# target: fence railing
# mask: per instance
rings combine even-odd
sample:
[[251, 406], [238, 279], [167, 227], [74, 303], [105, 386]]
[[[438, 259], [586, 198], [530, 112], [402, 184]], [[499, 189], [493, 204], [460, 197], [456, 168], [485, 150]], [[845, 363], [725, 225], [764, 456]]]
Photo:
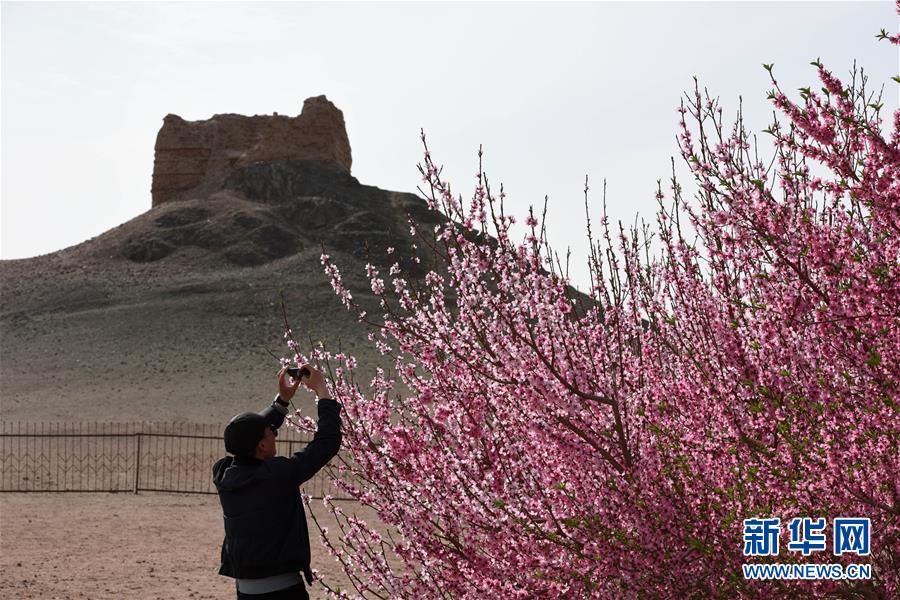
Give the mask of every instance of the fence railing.
[[[126, 492], [155, 491], [215, 494], [211, 469], [216, 460], [225, 455], [221, 424], [157, 423], [102, 423], [0, 422], [0, 492]], [[303, 492], [318, 498], [328, 495], [340, 500], [345, 495], [331, 484], [327, 472], [323, 470], [301, 486]], [[281, 428], [278, 438], [278, 451], [283, 457], [299, 450], [312, 438]]]

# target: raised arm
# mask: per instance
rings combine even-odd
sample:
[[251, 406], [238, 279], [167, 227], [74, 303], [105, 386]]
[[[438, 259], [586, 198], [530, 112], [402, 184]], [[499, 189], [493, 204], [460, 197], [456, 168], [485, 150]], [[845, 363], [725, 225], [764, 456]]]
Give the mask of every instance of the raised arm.
[[[303, 365], [300, 369], [308, 369], [310, 376], [301, 378], [302, 384], [315, 393], [318, 400], [318, 427], [313, 439], [306, 447], [292, 455], [287, 461], [290, 477], [298, 484], [308, 480], [329, 462], [339, 452], [341, 441], [341, 424], [340, 415], [341, 405], [336, 401], [328, 397], [327, 386], [321, 372], [309, 365]], [[279, 395], [270, 409], [277, 414], [282, 407], [285, 411], [280, 417], [283, 423], [287, 403], [293, 396], [300, 382], [296, 381], [293, 386], [287, 385], [287, 373], [283, 370], [279, 375]], [[285, 399], [284, 408], [277, 400]], [[273, 414], [271, 418], [278, 419], [277, 415]]]
[[331, 460], [339, 451], [342, 439], [340, 414], [341, 406], [336, 400], [321, 397], [318, 401], [318, 427], [313, 439], [306, 447], [292, 455], [289, 460], [292, 478], [299, 484], [311, 478]]

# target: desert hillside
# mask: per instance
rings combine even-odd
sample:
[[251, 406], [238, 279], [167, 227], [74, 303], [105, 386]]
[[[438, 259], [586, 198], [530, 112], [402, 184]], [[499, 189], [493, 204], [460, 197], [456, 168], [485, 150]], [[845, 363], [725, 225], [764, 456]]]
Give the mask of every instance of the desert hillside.
[[[365, 292], [364, 266], [369, 260], [387, 269], [385, 248], [392, 246], [407, 260], [413, 253], [406, 214], [425, 224], [440, 220], [416, 195], [391, 192], [361, 184], [349, 172], [349, 149], [338, 136], [339, 153], [332, 152], [327, 139], [315, 145], [284, 142], [292, 135], [324, 130], [306, 121], [305, 130], [278, 128], [284, 117], [219, 116], [190, 125], [167, 116], [157, 144], [153, 205], [147, 212], [99, 236], [58, 252], [24, 260], [0, 261], [0, 415], [4, 420], [219, 421], [239, 411], [263, 405], [275, 394], [277, 363], [270, 354], [287, 355], [279, 296], [283, 292], [296, 339], [321, 341], [356, 354], [361, 364], [373, 365], [376, 359], [365, 340], [367, 330], [339, 304], [318, 261], [323, 247], [336, 261], [361, 304], [374, 302]], [[321, 96], [314, 108], [331, 119], [325, 132], [334, 138], [334, 111], [322, 107]], [[201, 140], [191, 140], [191, 129], [204, 132]], [[343, 161], [319, 160], [325, 156], [340, 155]], [[167, 130], [178, 126], [175, 138]]]

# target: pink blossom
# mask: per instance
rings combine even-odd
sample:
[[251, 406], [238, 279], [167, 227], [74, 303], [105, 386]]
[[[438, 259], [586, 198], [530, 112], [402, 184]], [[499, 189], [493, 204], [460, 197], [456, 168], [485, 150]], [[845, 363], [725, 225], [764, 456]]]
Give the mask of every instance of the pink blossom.
[[[383, 539], [365, 522], [327, 502], [340, 530], [322, 533], [321, 542], [342, 565], [359, 596], [395, 598], [894, 597], [900, 594], [898, 495], [898, 433], [900, 322], [898, 209], [900, 200], [900, 110], [894, 115], [891, 137], [884, 137], [861, 92], [818, 67], [818, 75], [828, 94], [808, 93], [799, 105], [774, 84], [773, 104], [788, 124], [769, 127], [777, 147], [771, 172], [748, 150], [752, 135], [722, 121], [722, 110], [696, 87], [679, 108], [678, 144], [699, 195], [695, 198], [672, 179], [673, 207], [660, 205], [653, 237], [659, 251], [646, 254], [643, 231], [611, 228], [605, 213], [591, 232], [591, 297], [573, 295], [565, 278], [547, 265], [552, 252], [543, 236], [512, 242], [508, 230], [514, 219], [484, 220], [500, 211], [479, 170], [476, 187], [467, 204], [443, 181], [426, 145], [423, 173], [430, 205], [447, 219], [435, 229], [437, 255], [445, 260], [419, 283], [393, 275], [392, 299], [367, 339], [393, 368], [377, 367], [368, 388], [361, 388], [346, 371], [337, 371], [331, 390], [344, 406], [346, 463], [334, 472], [337, 489], [374, 509], [393, 534]], [[872, 519], [874, 580], [861, 582], [753, 582], [742, 579], [742, 519], [761, 516], [860, 516]], [[326, 254], [321, 261], [336, 293], [350, 310], [363, 314]], [[386, 291], [375, 270], [366, 268], [372, 290]], [[462, 235], [477, 225], [495, 236]], [[826, 553], [809, 562], [845, 561]], [[336, 356], [316, 350], [322, 361]]]

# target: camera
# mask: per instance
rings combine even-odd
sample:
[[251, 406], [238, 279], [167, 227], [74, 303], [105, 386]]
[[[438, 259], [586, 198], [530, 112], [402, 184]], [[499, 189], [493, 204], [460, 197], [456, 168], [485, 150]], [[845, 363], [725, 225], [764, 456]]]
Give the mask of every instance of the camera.
[[304, 377], [308, 377], [312, 374], [309, 369], [305, 367], [300, 368], [296, 367], [288, 367], [287, 372], [292, 378], [299, 380]]

